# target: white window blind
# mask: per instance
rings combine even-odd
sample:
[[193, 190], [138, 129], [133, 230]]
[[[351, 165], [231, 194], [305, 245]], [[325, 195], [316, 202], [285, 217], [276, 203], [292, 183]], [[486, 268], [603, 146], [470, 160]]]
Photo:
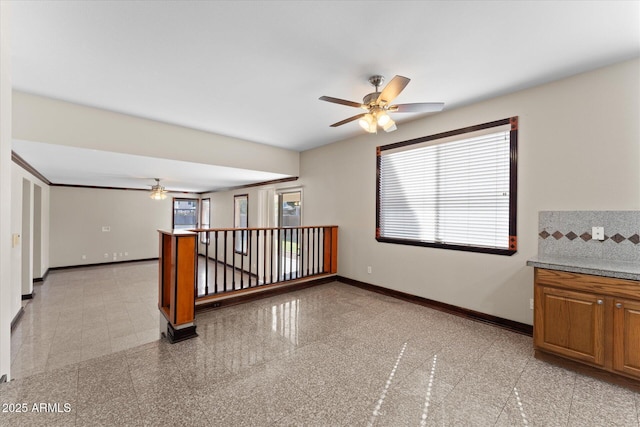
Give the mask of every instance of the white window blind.
[[510, 131], [490, 129], [491, 133], [472, 136], [463, 134], [434, 145], [405, 146], [398, 150], [382, 151], [379, 159], [378, 204], [378, 238], [423, 243], [507, 250], [514, 247], [510, 242]]

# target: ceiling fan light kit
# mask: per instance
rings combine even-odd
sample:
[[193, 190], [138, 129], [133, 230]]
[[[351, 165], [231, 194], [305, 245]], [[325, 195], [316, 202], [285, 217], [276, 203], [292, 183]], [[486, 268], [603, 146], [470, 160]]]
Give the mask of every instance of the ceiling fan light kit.
[[162, 200], [166, 199], [167, 195], [167, 191], [164, 187], [160, 185], [160, 180], [159, 178], [155, 178], [156, 184], [151, 187], [151, 189], [150, 198], [154, 200]]
[[423, 113], [441, 111], [444, 107], [444, 103], [440, 102], [432, 103], [418, 103], [389, 105], [409, 83], [410, 79], [402, 76], [396, 75], [380, 93], [379, 88], [384, 81], [384, 77], [380, 75], [373, 75], [368, 79], [369, 83], [375, 87], [375, 91], [366, 95], [363, 99], [363, 103], [359, 103], [332, 97], [325, 96], [319, 97], [320, 100], [363, 109], [368, 112], [360, 114], [330, 125], [333, 127], [337, 127], [358, 119], [358, 124], [366, 131], [370, 133], [376, 133], [379, 126], [386, 132], [390, 132], [396, 130], [397, 128], [395, 123], [388, 114], [388, 112], [409, 113]]

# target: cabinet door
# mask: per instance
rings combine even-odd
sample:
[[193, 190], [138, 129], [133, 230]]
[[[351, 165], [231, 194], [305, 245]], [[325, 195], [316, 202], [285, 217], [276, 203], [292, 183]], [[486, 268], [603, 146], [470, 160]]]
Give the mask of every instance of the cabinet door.
[[640, 378], [640, 301], [616, 299], [614, 302], [614, 330], [613, 367], [614, 369]]
[[534, 340], [537, 347], [565, 356], [602, 366], [604, 362], [604, 298], [594, 294], [572, 291], [537, 285], [535, 289], [536, 301], [534, 327]]

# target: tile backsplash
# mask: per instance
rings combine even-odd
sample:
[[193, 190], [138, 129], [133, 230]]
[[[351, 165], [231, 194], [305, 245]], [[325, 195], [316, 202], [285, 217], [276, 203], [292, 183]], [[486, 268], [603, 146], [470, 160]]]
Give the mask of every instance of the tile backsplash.
[[[538, 248], [539, 255], [549, 255], [617, 260], [622, 261], [640, 262], [640, 211], [539, 211]], [[605, 240], [601, 241], [592, 239], [592, 227], [604, 227]]]

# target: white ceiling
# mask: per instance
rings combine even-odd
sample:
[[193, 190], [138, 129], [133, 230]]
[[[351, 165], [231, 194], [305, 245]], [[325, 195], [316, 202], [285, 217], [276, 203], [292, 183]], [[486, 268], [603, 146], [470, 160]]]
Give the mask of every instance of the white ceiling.
[[[372, 89], [366, 80], [371, 74], [404, 75], [413, 80], [395, 101], [399, 103], [443, 101], [446, 110], [635, 57], [640, 55], [640, 1], [599, 1], [172, 1], [37, 1], [12, 3], [12, 85], [18, 90], [299, 151], [355, 136], [362, 132], [355, 121], [335, 129], [328, 125], [358, 113], [354, 108], [318, 101], [318, 97], [326, 95], [360, 102]], [[45, 158], [42, 150], [26, 149], [22, 141], [13, 149], [52, 181], [63, 184], [90, 181], [91, 166], [80, 172], [58, 161], [57, 145]], [[102, 162], [102, 184], [126, 177], [126, 171], [110, 170], [111, 162], [91, 159], [79, 150], [74, 154], [86, 162]], [[197, 191], [198, 181], [180, 174], [192, 166], [175, 164], [171, 170], [184, 189]], [[400, 129], [404, 120], [416, 119], [416, 114], [394, 114]], [[131, 171], [146, 164], [143, 158], [130, 157]], [[249, 180], [265, 180], [253, 175]]]

